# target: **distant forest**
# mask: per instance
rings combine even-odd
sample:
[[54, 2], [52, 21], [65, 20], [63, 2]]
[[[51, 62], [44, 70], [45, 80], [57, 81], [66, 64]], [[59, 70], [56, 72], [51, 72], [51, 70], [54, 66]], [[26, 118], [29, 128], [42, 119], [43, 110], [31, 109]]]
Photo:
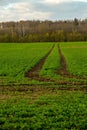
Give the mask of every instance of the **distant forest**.
[[31, 42], [58, 42], [79, 41], [87, 41], [87, 19], [83, 20], [78, 20], [76, 17], [74, 20], [58, 21], [48, 21], [50, 20], [42, 21], [27, 21], [11, 22], [4, 22], [0, 23], [0, 41], [1, 43], [14, 42], [24, 42], [22, 43]]

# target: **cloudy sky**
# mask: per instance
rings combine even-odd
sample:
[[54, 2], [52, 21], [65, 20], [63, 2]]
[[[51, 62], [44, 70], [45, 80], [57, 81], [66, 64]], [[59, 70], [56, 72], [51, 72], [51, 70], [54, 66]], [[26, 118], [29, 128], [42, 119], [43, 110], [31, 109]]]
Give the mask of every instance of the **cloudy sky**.
[[51, 20], [59, 20], [64, 19], [62, 20], [69, 19], [74, 19], [75, 17], [81, 19], [79, 18], [83, 19], [87, 18], [87, 0], [0, 0], [0, 22], [5, 21], [11, 21], [28, 20], [48, 20], [46, 19]]

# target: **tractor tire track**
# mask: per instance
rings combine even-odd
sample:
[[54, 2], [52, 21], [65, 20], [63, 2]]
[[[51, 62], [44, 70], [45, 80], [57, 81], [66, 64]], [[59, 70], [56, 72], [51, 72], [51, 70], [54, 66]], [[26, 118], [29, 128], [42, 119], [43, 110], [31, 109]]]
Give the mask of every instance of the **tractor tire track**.
[[63, 54], [62, 53], [60, 46], [58, 44], [58, 50], [60, 57], [60, 68], [61, 69], [57, 70], [57, 74], [61, 75], [62, 76], [69, 76], [69, 73], [67, 65], [66, 60]]
[[[10, 88], [11, 90], [12, 86], [23, 86], [23, 91], [27, 91], [28, 87], [26, 90], [26, 87], [33, 86], [34, 88], [38, 89], [39, 85], [41, 87], [42, 85], [45, 90], [44, 84], [46, 86], [47, 84], [48, 88], [50, 85], [56, 85], [56, 89], [63, 90], [76, 90], [87, 91], [87, 83], [82, 81], [78, 82], [79, 81], [67, 81], [64, 79], [65, 80], [61, 79], [63, 80], [59, 79], [60, 80], [48, 78], [40, 76], [39, 73], [41, 70], [47, 58], [53, 50], [55, 46], [56, 45], [53, 45], [46, 55], [30, 70], [25, 73], [25, 77], [32, 79], [37, 80], [41, 82], [44, 82], [45, 84], [41, 83], [43, 84], [25, 84], [27, 83], [23, 84], [20, 84], [18, 85], [15, 83], [12, 84], [12, 83], [8, 85], [0, 85], [0, 86], [4, 87], [5, 86], [11, 86]], [[60, 66], [61, 66], [59, 70], [56, 71], [57, 74], [60, 75], [65, 78], [71, 78], [82, 79], [76, 76], [73, 76], [73, 75], [69, 73], [65, 57], [64, 56], [62, 53], [60, 46], [58, 44], [58, 49], [60, 57]], [[79, 90], [78, 86], [84, 87], [82, 88], [80, 88]]]
[[25, 77], [26, 77], [36, 80], [46, 82], [54, 82], [54, 80], [51, 80], [51, 79], [40, 76], [39, 73], [41, 70], [47, 58], [50, 54], [54, 48], [55, 46], [54, 44], [51, 49], [49, 51], [40, 61], [41, 62], [39, 62], [29, 71], [25, 73]]
[[[74, 81], [76, 82], [66, 81], [60, 80], [49, 78], [43, 77], [39, 75], [39, 73], [41, 70], [48, 56], [49, 56], [53, 49], [54, 49], [55, 45], [53, 45], [51, 49], [49, 51], [40, 61], [41, 62], [39, 62], [29, 71], [25, 73], [25, 77], [32, 79], [37, 80], [41, 82], [50, 82], [51, 85], [52, 81], [55, 85], [72, 85], [70, 86], [75, 85], [86, 85], [86, 83], [84, 82], [78, 82]], [[63, 55], [59, 45], [58, 44], [58, 49], [60, 56], [60, 63], [61, 67], [60, 68], [57, 72], [57, 74], [62, 76], [63, 77], [71, 78], [71, 74], [69, 73], [66, 61], [64, 56]], [[74, 76], [73, 78], [75, 78]]]
[[[66, 60], [63, 54], [62, 53], [60, 46], [58, 44], [58, 50], [60, 57], [60, 65], [61, 65], [59, 70], [57, 70], [57, 74], [62, 76], [63, 77], [75, 79], [79, 79], [80, 81], [80, 79], [85, 80], [87, 80], [87, 77], [83, 77], [74, 75], [69, 72]], [[77, 85], [82, 84], [80, 85], [85, 84], [87, 85], [87, 83], [83, 82], [85, 83], [82, 82], [78, 83], [77, 81], [76, 83]]]

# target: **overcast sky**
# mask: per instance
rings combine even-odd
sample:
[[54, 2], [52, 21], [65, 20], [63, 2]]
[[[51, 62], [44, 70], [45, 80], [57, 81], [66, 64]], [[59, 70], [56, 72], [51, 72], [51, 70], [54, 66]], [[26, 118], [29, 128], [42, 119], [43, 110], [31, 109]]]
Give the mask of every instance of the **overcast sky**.
[[83, 19], [87, 18], [87, 0], [0, 0], [0, 22], [5, 21], [11, 21], [28, 20], [48, 20], [46, 19], [51, 20], [59, 20], [64, 19], [62, 20], [69, 19], [74, 19], [75, 17], [81, 19], [79, 18]]

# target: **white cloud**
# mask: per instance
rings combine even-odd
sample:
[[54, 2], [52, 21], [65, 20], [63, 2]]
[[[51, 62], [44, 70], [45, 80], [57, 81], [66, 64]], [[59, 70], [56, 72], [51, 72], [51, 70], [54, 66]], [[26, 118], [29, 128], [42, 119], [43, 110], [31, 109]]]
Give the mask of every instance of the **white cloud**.
[[18, 3], [11, 3], [5, 6], [4, 9], [9, 10], [13, 9], [11, 10], [18, 10], [16, 11], [21, 10], [19, 11], [25, 10], [26, 11], [28, 9], [33, 9], [33, 5], [31, 3], [25, 2], [18, 2], [20, 3], [16, 2]]
[[9, 3], [9, 4], [5, 6], [1, 6], [0, 11], [1, 15], [0, 16], [1, 21], [11, 21], [15, 20], [13, 21], [24, 20], [29, 20], [27, 19], [32, 20], [36, 19], [37, 20], [38, 19], [45, 20], [50, 18], [50, 12], [45, 12], [38, 10], [40, 11], [36, 10], [36, 9], [34, 5], [35, 4], [33, 4], [29, 2], [18, 2], [14, 3]]
[[87, 2], [87, 0], [42, 0], [43, 3], [50, 4], [59, 4], [64, 2], [68, 2], [77, 1]]
[[72, 0], [75, 1], [87, 2], [87, 0]]
[[[48, 19], [52, 20], [61, 19], [69, 19], [73, 18], [72, 19], [76, 17], [81, 18], [87, 18], [87, 4], [83, 2], [87, 2], [87, 0], [0, 0], [0, 21], [10, 21], [27, 20], [34, 20], [32, 19], [38, 20], [36, 19], [44, 20]], [[75, 2], [76, 1], [82, 1], [81, 3]]]

